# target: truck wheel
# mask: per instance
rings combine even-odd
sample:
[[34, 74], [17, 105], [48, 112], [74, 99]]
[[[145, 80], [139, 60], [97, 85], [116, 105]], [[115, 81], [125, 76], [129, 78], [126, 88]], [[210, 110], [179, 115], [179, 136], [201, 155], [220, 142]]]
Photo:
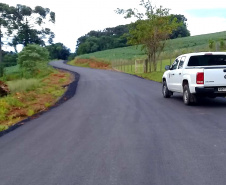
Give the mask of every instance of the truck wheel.
[[183, 100], [185, 105], [190, 105], [191, 103], [191, 96], [192, 96], [190, 92], [189, 87], [188, 85], [184, 85], [183, 90]]
[[170, 98], [172, 94], [172, 92], [168, 90], [167, 84], [166, 81], [164, 81], [162, 87], [162, 93], [164, 98]]

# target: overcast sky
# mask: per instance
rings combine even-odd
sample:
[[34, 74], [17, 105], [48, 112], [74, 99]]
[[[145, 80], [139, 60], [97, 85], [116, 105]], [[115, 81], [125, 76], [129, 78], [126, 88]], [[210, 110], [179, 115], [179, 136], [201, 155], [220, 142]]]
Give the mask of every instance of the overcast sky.
[[[92, 30], [102, 30], [105, 28], [130, 23], [131, 19], [124, 19], [122, 15], [118, 15], [113, 11], [119, 8], [127, 9], [130, 8], [138, 8], [140, 0], [62, 0], [64, 1], [48, 0], [1, 0], [1, 2], [14, 6], [18, 4], [26, 5], [32, 7], [39, 5], [45, 8], [48, 8], [56, 13], [56, 22], [52, 29], [56, 36], [53, 42], [61, 42], [68, 47], [69, 47], [73, 53], [75, 50], [77, 38], [87, 33]], [[171, 8], [170, 13], [177, 14], [183, 14], [188, 20], [187, 22], [191, 35], [196, 35], [221, 31], [226, 31], [226, 1], [220, 0], [216, 0], [212, 1], [208, 0], [191, 0], [187, 1], [179, 0], [151, 0], [152, 4], [157, 6], [161, 5], [165, 8]]]

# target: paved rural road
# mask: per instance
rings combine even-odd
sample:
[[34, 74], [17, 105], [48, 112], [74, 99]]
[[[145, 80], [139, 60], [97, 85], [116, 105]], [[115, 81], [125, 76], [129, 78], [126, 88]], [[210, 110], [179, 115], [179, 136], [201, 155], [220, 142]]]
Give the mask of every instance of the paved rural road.
[[0, 138], [0, 185], [7, 185], [226, 185], [226, 101], [221, 98], [204, 102], [196, 106], [185, 106], [182, 101], [182, 95], [177, 95], [170, 99], [163, 99], [161, 93], [161, 84], [142, 79], [129, 75], [116, 72], [72, 67], [59, 62], [53, 62], [52, 65], [76, 71], [81, 75], [76, 95], [67, 102], [19, 128]]

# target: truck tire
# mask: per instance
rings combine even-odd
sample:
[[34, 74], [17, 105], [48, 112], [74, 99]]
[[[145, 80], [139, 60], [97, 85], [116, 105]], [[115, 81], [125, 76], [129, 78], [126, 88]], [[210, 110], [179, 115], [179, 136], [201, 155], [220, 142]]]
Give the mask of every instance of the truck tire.
[[189, 86], [186, 84], [185, 86], [184, 84], [183, 91], [183, 100], [185, 105], [190, 105], [191, 103], [191, 98], [192, 96], [190, 92]]
[[167, 86], [167, 85], [166, 81], [163, 81], [162, 89], [162, 93], [164, 98], [170, 98], [172, 94], [171, 90], [170, 92], [169, 90]]

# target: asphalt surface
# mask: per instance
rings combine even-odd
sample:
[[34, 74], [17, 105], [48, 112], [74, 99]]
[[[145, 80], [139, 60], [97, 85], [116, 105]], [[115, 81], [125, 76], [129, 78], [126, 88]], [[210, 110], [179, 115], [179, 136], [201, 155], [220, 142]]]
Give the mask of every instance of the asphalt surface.
[[222, 98], [208, 99], [195, 106], [185, 106], [179, 93], [169, 99], [163, 99], [161, 92], [161, 84], [118, 72], [80, 68], [66, 65], [61, 62], [53, 62], [52, 65], [74, 71], [80, 74], [76, 95], [66, 102], [36, 119], [9, 133], [0, 138], [0, 185], [7, 185], [226, 185], [226, 100]]

